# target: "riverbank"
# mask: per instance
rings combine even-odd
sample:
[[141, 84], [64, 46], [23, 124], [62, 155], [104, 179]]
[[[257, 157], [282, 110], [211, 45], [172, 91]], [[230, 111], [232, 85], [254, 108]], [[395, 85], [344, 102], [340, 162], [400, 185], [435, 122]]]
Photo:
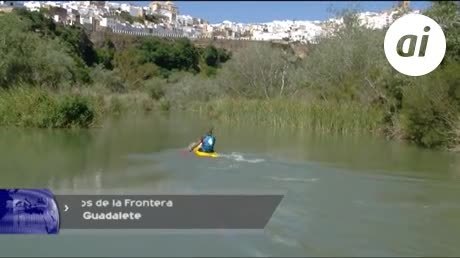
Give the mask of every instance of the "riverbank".
[[[151, 112], [193, 112], [220, 126], [237, 126], [254, 125], [277, 129], [294, 129], [338, 135], [350, 135], [371, 134], [396, 140], [412, 141], [413, 137], [418, 136], [425, 140], [435, 140], [441, 138], [450, 143], [441, 148], [456, 152], [460, 148], [455, 144], [460, 137], [459, 123], [452, 125], [452, 131], [438, 132], [441, 136], [430, 134], [420, 136], [419, 130], [426, 130], [411, 119], [405, 114], [401, 114], [397, 120], [388, 121], [388, 115], [380, 106], [348, 101], [344, 102], [312, 100], [308, 101], [303, 99], [282, 97], [266, 100], [222, 97], [206, 101], [191, 101], [181, 105], [165, 97], [155, 98], [150, 91], [132, 91], [125, 93], [106, 93], [83, 87], [77, 89], [52, 91], [48, 89], [32, 87], [18, 87], [0, 91], [0, 126], [31, 128], [83, 128], [100, 127], [106, 119], [140, 114], [148, 116]], [[425, 119], [430, 115], [424, 113]]]
[[152, 100], [146, 92], [136, 92], [112, 94], [105, 95], [84, 89], [71, 91], [69, 90], [51, 91], [47, 89], [31, 87], [18, 87], [6, 90], [0, 90], [0, 126], [31, 128], [81, 128], [98, 127], [107, 118], [113, 116], [117, 116], [135, 113], [144, 113], [155, 109], [160, 110], [166, 107], [159, 102]]
[[121, 116], [136, 113], [148, 114], [150, 112], [167, 111], [171, 109], [175, 112], [193, 112], [219, 123], [238, 125], [246, 123], [250, 120], [252, 124], [276, 128], [294, 128], [331, 133], [346, 134], [353, 134], [366, 133], [381, 134], [383, 129], [383, 114], [381, 110], [372, 106], [365, 106], [359, 103], [348, 102], [342, 103], [313, 101], [307, 102], [300, 99], [277, 98], [272, 100], [261, 100], [234, 98], [223, 98], [207, 101], [194, 101], [189, 103], [184, 107], [173, 106], [165, 99], [154, 100], [147, 92], [138, 92], [103, 94], [87, 88], [69, 91], [52, 91], [45, 89], [29, 87], [19, 87], [6, 90], [0, 90], [0, 126], [51, 128], [87, 127], [97, 127], [107, 118], [113, 116]]

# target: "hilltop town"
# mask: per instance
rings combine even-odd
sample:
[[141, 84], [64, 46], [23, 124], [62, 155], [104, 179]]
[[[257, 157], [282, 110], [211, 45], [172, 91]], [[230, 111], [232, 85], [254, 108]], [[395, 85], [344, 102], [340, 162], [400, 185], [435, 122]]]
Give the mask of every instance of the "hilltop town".
[[[212, 24], [203, 19], [180, 14], [177, 6], [172, 1], [151, 1], [148, 6], [139, 6], [123, 3], [104, 1], [28, 1], [24, 2], [6, 1], [0, 1], [0, 7], [3, 11], [15, 8], [25, 8], [31, 11], [43, 11], [56, 22], [69, 25], [80, 24], [93, 31], [104, 30], [113, 32], [144, 36], [180, 37], [195, 38], [210, 38], [240, 40], [297, 42], [304, 43], [313, 43], [321, 36], [328, 35], [334, 26], [344, 23], [342, 18], [333, 18], [326, 21], [298, 21], [288, 20], [263, 23], [252, 23], [248, 24], [228, 21], [223, 21], [222, 23]], [[381, 12], [364, 12], [358, 14], [361, 25], [376, 29], [385, 27], [392, 23], [396, 14], [404, 9], [408, 9], [409, 1], [400, 1], [400, 4], [393, 9]]]

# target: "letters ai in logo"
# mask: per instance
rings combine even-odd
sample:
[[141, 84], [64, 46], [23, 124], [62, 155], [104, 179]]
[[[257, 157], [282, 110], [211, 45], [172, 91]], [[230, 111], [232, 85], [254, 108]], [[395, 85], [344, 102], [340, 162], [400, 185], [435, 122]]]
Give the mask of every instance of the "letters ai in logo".
[[426, 16], [419, 14], [407, 14], [394, 22], [387, 31], [384, 42], [384, 48], [385, 54], [390, 64], [399, 72], [411, 76], [421, 76], [429, 73], [436, 69], [444, 58], [446, 47], [446, 41], [445, 36], [440, 26], [432, 19]]

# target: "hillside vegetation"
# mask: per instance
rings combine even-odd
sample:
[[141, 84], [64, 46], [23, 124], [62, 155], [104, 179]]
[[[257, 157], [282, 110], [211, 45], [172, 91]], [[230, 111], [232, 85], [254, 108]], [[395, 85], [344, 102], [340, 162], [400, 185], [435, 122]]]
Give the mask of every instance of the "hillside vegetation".
[[[12, 13], [0, 13], [0, 99], [0, 124], [10, 126], [53, 127], [91, 126], [96, 124], [105, 114], [120, 113], [124, 111], [148, 111], [156, 107], [169, 110], [169, 104], [162, 98], [164, 94], [161, 85], [177, 81], [187, 74], [206, 77], [214, 75], [219, 67], [230, 58], [230, 52], [210, 46], [200, 48], [196, 47], [187, 39], [172, 41], [156, 38], [141, 38], [118, 50], [110, 39], [95, 47], [82, 27], [56, 24], [41, 13], [16, 10]], [[70, 122], [58, 122], [56, 116], [61, 116]]]

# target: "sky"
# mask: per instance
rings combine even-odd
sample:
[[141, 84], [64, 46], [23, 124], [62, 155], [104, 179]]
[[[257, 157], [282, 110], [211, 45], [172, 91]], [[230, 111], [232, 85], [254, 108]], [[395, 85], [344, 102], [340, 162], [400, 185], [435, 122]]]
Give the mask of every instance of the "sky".
[[[326, 20], [334, 16], [336, 10], [351, 8], [363, 11], [381, 11], [386, 10], [397, 4], [397, 1], [173, 1], [178, 6], [180, 15], [181, 14], [204, 19], [211, 23], [219, 23], [225, 20], [247, 23], [256, 23], [269, 22], [275, 20]], [[429, 1], [411, 1], [410, 5], [412, 9], [418, 9], [423, 10], [431, 5]], [[148, 5], [151, 1], [123, 1], [136, 5]]]

